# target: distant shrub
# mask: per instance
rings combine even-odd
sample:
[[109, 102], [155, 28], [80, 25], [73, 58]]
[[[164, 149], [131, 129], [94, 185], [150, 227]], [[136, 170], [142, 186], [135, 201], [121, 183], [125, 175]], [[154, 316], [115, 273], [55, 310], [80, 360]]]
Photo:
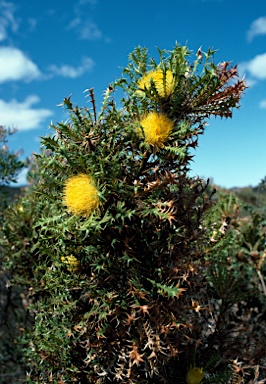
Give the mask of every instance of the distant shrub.
[[25, 375], [21, 367], [22, 353], [20, 348], [14, 339], [22, 333], [19, 329], [25, 327], [28, 322], [29, 316], [23, 305], [23, 301], [25, 297], [25, 293], [21, 287], [11, 285], [11, 274], [3, 268], [4, 257], [6, 250], [5, 236], [2, 230], [3, 221], [5, 217], [9, 215], [10, 211], [10, 206], [15, 198], [17, 193], [21, 191], [18, 188], [13, 190], [8, 187], [11, 182], [15, 182], [18, 174], [24, 165], [19, 159], [19, 153], [13, 153], [8, 147], [8, 137], [15, 132], [0, 125], [0, 382], [3, 384], [16, 384]]

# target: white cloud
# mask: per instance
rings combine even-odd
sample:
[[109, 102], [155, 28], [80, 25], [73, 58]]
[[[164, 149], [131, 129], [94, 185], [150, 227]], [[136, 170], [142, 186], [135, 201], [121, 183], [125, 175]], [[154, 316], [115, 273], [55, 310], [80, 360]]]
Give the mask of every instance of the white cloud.
[[102, 36], [102, 32], [95, 23], [87, 19], [88, 20], [82, 20], [82, 18], [80, 17], [75, 17], [70, 23], [67, 28], [68, 29], [76, 29], [81, 39], [88, 40], [96, 40], [101, 38]]
[[18, 128], [19, 131], [25, 130], [29, 130], [39, 128], [42, 123], [46, 118], [50, 117], [54, 113], [48, 109], [37, 109], [32, 106], [40, 101], [39, 97], [35, 95], [32, 95], [28, 97], [22, 102], [18, 102], [15, 98], [8, 102], [4, 100], [0, 99], [0, 124], [7, 127], [13, 127]]
[[28, 172], [29, 170], [28, 168], [24, 168], [19, 174], [17, 178], [17, 182], [15, 183], [10, 184], [13, 186], [24, 186], [28, 184], [27, 179]]
[[247, 71], [249, 75], [258, 80], [262, 80], [266, 79], [266, 53], [263, 54], [257, 55], [252, 59], [249, 61], [240, 63], [238, 67], [241, 74], [245, 74]]
[[98, 28], [96, 24], [88, 20], [82, 25], [82, 26], [80, 30], [80, 35], [81, 39], [90, 40], [94, 40], [99, 39], [102, 37], [102, 33], [100, 29]]
[[16, 48], [10, 47], [0, 47], [0, 83], [11, 81], [23, 80], [28, 81], [38, 78], [41, 74], [36, 64], [31, 61], [23, 52]]
[[74, 30], [78, 34], [81, 39], [88, 40], [97, 40], [103, 38], [103, 34], [95, 22], [90, 19], [87, 15], [91, 14], [90, 9], [96, 6], [99, 0], [79, 0], [74, 3], [73, 12], [73, 19], [69, 23], [66, 28], [68, 30]]
[[59, 66], [54, 64], [49, 66], [47, 75], [42, 74], [35, 63], [30, 60], [23, 52], [16, 48], [10, 47], [0, 47], [0, 83], [11, 81], [16, 81], [20, 80], [29, 81], [39, 78], [48, 79], [56, 75], [59, 76], [71, 78], [76, 78], [93, 69], [95, 63], [90, 57], [84, 57], [80, 65], [76, 67], [66, 64]]
[[59, 76], [71, 78], [76, 78], [83, 75], [86, 72], [91, 71], [94, 65], [94, 61], [90, 58], [88, 57], [83, 59], [81, 65], [77, 66], [79, 67], [74, 67], [67, 64], [64, 64], [60, 66], [55, 65], [51, 65], [48, 69], [53, 75], [57, 75]]
[[250, 27], [250, 28], [247, 33], [247, 35], [248, 41], [252, 41], [255, 36], [260, 35], [265, 35], [266, 33], [266, 17], [261, 17], [255, 20], [254, 20]]
[[18, 28], [18, 23], [14, 16], [15, 10], [15, 6], [11, 3], [4, 1], [6, 0], [1, 0], [3, 1], [0, 1], [0, 41], [2, 41], [6, 39], [8, 35], [7, 32], [9, 26], [14, 33]]
[[266, 109], [266, 99], [262, 100], [259, 104], [259, 107], [262, 109]]

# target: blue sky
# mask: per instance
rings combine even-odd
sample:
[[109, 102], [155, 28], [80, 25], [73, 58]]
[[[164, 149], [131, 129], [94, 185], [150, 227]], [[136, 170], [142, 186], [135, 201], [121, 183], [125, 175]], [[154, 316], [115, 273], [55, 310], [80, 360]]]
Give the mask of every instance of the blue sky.
[[[216, 184], [225, 187], [257, 185], [266, 175], [266, 1], [220, 0], [137, 0], [133, 1], [117, 0], [48, 0], [44, 1], [28, 0], [0, 0], [0, 124], [18, 128], [18, 132], [10, 139], [9, 146], [14, 151], [24, 149], [24, 157], [40, 150], [39, 137], [54, 132], [49, 128], [50, 122], [54, 123], [66, 120], [68, 116], [59, 105], [65, 97], [72, 95], [72, 101], [80, 106], [87, 105], [84, 90], [93, 87], [96, 95], [96, 104], [100, 106], [103, 92], [111, 82], [121, 75], [121, 68], [127, 65], [128, 55], [137, 45], [146, 46], [153, 57], [158, 58], [156, 48], [172, 49], [176, 42], [187, 47], [196, 53], [199, 47], [206, 51], [210, 48], [219, 50], [215, 56], [215, 62], [231, 61], [233, 65], [238, 63], [241, 74], [245, 76], [250, 87], [243, 96], [240, 109], [235, 111], [231, 120], [211, 119], [204, 136], [199, 138], [199, 146], [196, 150], [191, 174], [206, 178], [211, 177]], [[22, 174], [19, 182], [24, 182]]]

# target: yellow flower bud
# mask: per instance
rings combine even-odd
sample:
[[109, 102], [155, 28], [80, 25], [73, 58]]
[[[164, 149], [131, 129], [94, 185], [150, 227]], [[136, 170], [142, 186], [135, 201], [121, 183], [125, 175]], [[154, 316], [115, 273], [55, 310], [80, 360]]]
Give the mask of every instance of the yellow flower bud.
[[187, 373], [186, 378], [186, 383], [189, 384], [199, 384], [202, 380], [204, 377], [203, 369], [193, 366], [195, 367], [191, 367]]
[[22, 205], [19, 205], [18, 208], [19, 213], [20, 212], [24, 212], [24, 209]]
[[64, 257], [64, 256], [61, 257], [61, 261], [65, 264], [66, 264], [67, 268], [69, 272], [74, 272], [79, 270], [80, 266], [80, 262], [72, 255]]

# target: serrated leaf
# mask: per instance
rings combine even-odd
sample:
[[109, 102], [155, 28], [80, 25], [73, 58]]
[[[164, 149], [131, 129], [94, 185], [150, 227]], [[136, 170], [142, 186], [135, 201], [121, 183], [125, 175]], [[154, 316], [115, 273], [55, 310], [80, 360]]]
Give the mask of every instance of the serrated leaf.
[[157, 292], [163, 296], [173, 297], [177, 297], [180, 292], [180, 288], [179, 288], [175, 286], [169, 286], [164, 284], [158, 283], [155, 281], [151, 279], [147, 278], [147, 280], [151, 282], [157, 289]]

